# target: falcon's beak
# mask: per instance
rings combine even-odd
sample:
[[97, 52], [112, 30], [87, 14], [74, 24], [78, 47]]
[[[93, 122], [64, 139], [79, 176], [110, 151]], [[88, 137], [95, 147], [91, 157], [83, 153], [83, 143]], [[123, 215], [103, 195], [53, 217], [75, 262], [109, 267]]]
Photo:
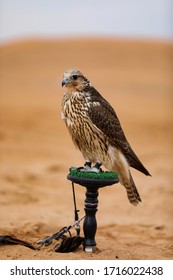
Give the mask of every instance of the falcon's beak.
[[64, 78], [62, 81], [62, 87], [67, 84], [69, 83], [69, 82], [68, 78]]

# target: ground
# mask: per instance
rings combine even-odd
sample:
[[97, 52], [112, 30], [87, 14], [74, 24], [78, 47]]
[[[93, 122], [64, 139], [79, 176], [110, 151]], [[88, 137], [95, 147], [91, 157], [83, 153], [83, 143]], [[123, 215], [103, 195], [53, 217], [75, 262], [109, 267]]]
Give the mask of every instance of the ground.
[[[153, 177], [148, 177], [132, 169], [133, 176], [143, 201], [142, 205], [135, 207], [128, 202], [124, 187], [119, 184], [102, 189], [99, 193], [99, 205], [97, 215], [97, 221], [98, 227], [96, 236], [97, 250], [95, 254], [84, 253], [81, 246], [76, 252], [65, 254], [55, 253], [52, 246], [36, 251], [20, 246], [0, 246], [0, 259], [173, 259], [173, 202], [172, 176], [173, 172], [172, 151], [173, 136], [172, 127], [173, 120], [172, 115], [172, 44], [157, 42], [143, 42], [123, 40], [79, 40], [75, 40], [29, 41], [12, 43], [1, 47], [1, 73], [0, 77], [1, 97], [0, 135], [1, 153], [0, 180], [0, 235], [9, 234], [33, 242], [58, 230], [63, 226], [73, 224], [74, 217], [71, 184], [67, 177], [70, 166], [81, 166], [84, 162], [81, 154], [75, 148], [60, 116], [63, 91], [61, 87], [61, 82], [64, 70], [71, 68], [77, 68], [83, 72], [102, 95], [109, 101], [116, 111], [126, 135], [132, 147]], [[76, 184], [76, 195], [80, 218], [84, 215], [84, 203], [85, 189]]]

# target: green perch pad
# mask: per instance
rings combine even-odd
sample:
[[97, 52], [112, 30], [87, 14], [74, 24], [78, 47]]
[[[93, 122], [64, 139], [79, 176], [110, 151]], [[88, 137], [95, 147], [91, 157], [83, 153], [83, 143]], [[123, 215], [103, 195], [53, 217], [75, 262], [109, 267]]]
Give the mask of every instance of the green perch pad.
[[72, 181], [73, 182], [86, 187], [90, 187], [94, 188], [95, 187], [97, 188], [104, 187], [106, 186], [115, 184], [119, 182], [118, 178], [118, 174], [116, 172], [102, 171], [98, 173], [94, 172], [82, 171], [82, 170], [75, 167], [71, 167], [70, 169], [70, 173], [68, 174], [67, 179]]

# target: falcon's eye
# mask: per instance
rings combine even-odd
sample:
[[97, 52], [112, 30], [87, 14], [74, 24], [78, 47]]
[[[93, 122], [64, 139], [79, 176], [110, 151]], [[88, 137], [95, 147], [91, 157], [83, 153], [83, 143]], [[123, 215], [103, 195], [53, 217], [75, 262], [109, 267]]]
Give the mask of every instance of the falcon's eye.
[[78, 76], [76, 75], [74, 75], [72, 76], [74, 80], [77, 80]]

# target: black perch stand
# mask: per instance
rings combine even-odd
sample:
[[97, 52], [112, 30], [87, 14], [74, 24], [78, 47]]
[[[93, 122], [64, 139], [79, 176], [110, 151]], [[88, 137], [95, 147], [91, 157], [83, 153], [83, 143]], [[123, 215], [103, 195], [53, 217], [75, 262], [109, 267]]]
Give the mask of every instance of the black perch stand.
[[81, 186], [86, 188], [86, 192], [85, 205], [84, 211], [85, 209], [85, 217], [83, 225], [84, 237], [84, 248], [85, 252], [90, 252], [94, 253], [96, 250], [96, 245], [95, 236], [97, 228], [96, 214], [98, 206], [98, 197], [99, 191], [98, 193], [99, 188], [101, 188], [115, 184], [119, 182], [117, 173], [113, 172], [107, 172], [109, 171], [104, 172], [102, 171], [98, 173], [94, 172], [89, 172], [88, 170], [75, 168], [76, 167], [71, 167], [70, 169], [70, 173], [68, 174], [67, 179]]

